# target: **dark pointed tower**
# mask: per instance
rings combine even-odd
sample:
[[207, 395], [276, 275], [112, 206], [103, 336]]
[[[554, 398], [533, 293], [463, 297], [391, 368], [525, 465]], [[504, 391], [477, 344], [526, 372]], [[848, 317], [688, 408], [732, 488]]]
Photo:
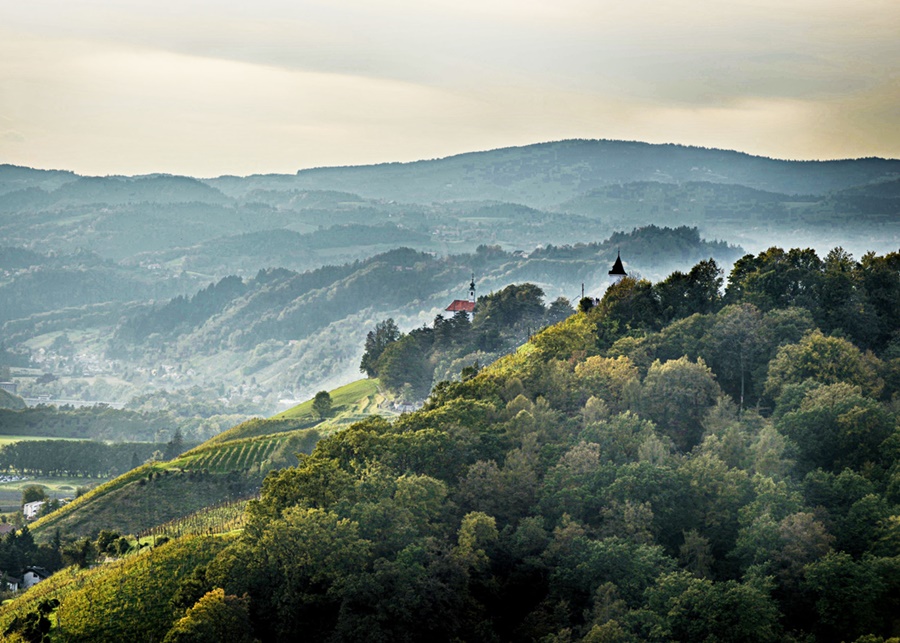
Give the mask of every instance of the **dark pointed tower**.
[[622, 263], [619, 252], [617, 250], [617, 258], [614, 263], [611, 270], [608, 272], [609, 278], [609, 286], [613, 285], [617, 283], [627, 276]]
[[472, 278], [470, 283], [469, 294], [469, 301], [474, 304], [476, 300], [474, 273], [472, 273]]

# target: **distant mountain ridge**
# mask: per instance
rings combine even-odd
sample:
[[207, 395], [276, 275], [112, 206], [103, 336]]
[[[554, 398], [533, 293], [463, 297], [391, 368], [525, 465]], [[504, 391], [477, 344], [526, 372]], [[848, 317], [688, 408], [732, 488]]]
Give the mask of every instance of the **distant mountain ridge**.
[[[789, 194], [821, 194], [900, 178], [900, 160], [877, 158], [845, 159], [821, 161], [795, 161], [756, 156], [739, 151], [672, 144], [656, 144], [634, 141], [574, 139], [464, 153], [436, 159], [351, 166], [335, 166], [301, 169], [295, 174], [270, 174], [241, 177], [228, 175], [191, 181], [213, 187], [228, 197], [243, 198], [255, 190], [338, 190], [370, 198], [400, 199], [416, 202], [449, 201], [464, 199], [515, 201], [535, 207], [549, 207], [595, 188], [633, 181], [735, 183], [759, 190]], [[221, 196], [186, 184], [186, 177], [158, 174], [130, 177], [81, 177], [71, 172], [0, 165], [0, 194], [35, 187], [50, 191], [77, 180], [83, 182], [78, 194], [91, 191], [84, 185], [103, 181], [138, 198], [150, 196], [143, 189], [153, 185], [170, 202], [182, 200], [222, 203]]]
[[[567, 140], [462, 154], [434, 160], [352, 167], [307, 169], [297, 172], [298, 187], [354, 191], [362, 196], [418, 200], [425, 194], [436, 195], [443, 200], [466, 198], [510, 200], [516, 195], [525, 195], [523, 202], [536, 207], [547, 207], [564, 201], [566, 196], [581, 193], [596, 187], [634, 181], [736, 183], [760, 190], [793, 194], [818, 194], [900, 177], [900, 160], [872, 158], [825, 161], [788, 161], [750, 155], [742, 152], [677, 145], [605, 140]], [[456, 176], [456, 182], [446, 182]]]
[[[70, 252], [83, 247], [109, 259], [177, 272], [198, 273], [210, 279], [276, 266], [299, 270], [360, 259], [402, 245], [445, 255], [482, 243], [498, 243], [508, 250], [529, 250], [539, 245], [577, 243], [642, 225], [697, 226], [706, 238], [727, 238], [749, 249], [762, 249], [772, 239], [790, 235], [798, 245], [816, 246], [820, 251], [839, 245], [859, 254], [872, 249], [890, 251], [900, 230], [900, 160], [874, 158], [825, 161], [792, 161], [753, 156], [742, 152], [677, 145], [605, 140], [565, 140], [402, 163], [303, 169], [294, 174], [230, 176], [202, 179], [161, 174], [136, 176], [80, 177], [73, 173], [0, 165], [0, 234], [9, 246]], [[302, 234], [308, 251], [292, 252], [281, 239], [270, 258], [264, 234]]]

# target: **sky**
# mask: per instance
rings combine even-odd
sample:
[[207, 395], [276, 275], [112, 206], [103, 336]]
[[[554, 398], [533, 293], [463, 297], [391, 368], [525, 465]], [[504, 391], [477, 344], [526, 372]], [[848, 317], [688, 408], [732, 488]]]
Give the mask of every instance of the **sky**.
[[222, 1], [204, 0], [0, 0], [0, 162], [95, 175], [163, 172], [208, 177], [225, 174], [290, 173], [302, 168], [438, 158], [464, 152], [570, 138], [619, 139], [718, 147], [785, 159], [900, 157], [900, 8], [898, 0], [295, 0]]

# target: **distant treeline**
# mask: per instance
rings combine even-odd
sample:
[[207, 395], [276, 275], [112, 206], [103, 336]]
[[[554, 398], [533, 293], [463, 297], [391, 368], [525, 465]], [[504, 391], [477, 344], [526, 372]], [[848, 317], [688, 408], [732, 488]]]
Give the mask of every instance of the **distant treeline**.
[[175, 424], [175, 419], [166, 412], [139, 412], [115, 409], [107, 407], [61, 408], [49, 406], [37, 406], [20, 410], [0, 409], [0, 435], [30, 436], [103, 440], [126, 440], [136, 442], [154, 442], [170, 438]]
[[177, 449], [173, 443], [122, 443], [110, 444], [94, 441], [36, 440], [11, 443], [0, 448], [0, 470], [8, 470], [30, 475], [105, 477], [121, 474], [142, 464], [156, 454], [164, 458], [174, 457], [186, 447], [196, 446], [180, 444]]

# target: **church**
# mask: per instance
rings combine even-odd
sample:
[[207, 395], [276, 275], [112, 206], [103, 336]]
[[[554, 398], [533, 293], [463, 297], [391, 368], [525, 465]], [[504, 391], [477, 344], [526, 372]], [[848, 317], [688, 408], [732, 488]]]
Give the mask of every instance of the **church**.
[[473, 320], [476, 298], [475, 289], [474, 272], [469, 287], [468, 300], [464, 300], [458, 299], [453, 301], [444, 311], [454, 314], [458, 312], [466, 312], [471, 322]]

